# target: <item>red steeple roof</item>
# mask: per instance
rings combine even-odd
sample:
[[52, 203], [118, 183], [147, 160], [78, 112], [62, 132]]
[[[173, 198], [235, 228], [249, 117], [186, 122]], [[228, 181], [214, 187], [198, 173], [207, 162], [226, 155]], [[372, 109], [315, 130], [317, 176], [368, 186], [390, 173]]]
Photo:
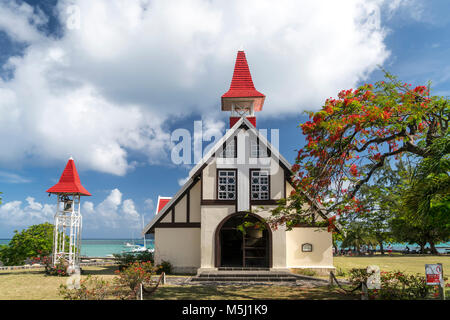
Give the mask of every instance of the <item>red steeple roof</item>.
[[171, 197], [159, 197], [158, 200], [157, 208], [157, 212], [155, 213], [159, 213], [163, 208], [171, 199]]
[[224, 98], [247, 97], [265, 97], [265, 95], [257, 91], [254, 86], [244, 51], [238, 51], [232, 81], [229, 90], [221, 97]]
[[74, 159], [70, 158], [64, 170], [58, 183], [46, 191], [50, 193], [59, 193], [78, 194], [86, 196], [92, 196], [81, 184], [81, 182], [75, 166]]

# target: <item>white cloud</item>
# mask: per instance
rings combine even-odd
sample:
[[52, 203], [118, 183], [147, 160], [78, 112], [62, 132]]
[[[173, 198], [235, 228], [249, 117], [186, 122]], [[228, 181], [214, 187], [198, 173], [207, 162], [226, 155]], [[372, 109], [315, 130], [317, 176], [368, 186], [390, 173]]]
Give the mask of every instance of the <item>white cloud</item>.
[[0, 224], [4, 226], [17, 227], [23, 227], [46, 222], [52, 222], [55, 215], [56, 205], [42, 204], [38, 202], [37, 203], [33, 197], [27, 197], [25, 206], [21, 201], [13, 201], [7, 202], [0, 206]]
[[[59, 17], [64, 26], [67, 19], [67, 5], [76, 4], [80, 10], [80, 29], [65, 30], [61, 39], [46, 37], [35, 27], [46, 20], [42, 13], [34, 13], [27, 5], [15, 6], [11, 2], [0, 4], [0, 28], [14, 39], [27, 42], [28, 46], [23, 56], [12, 57], [5, 67], [15, 71], [12, 79], [0, 81], [0, 164], [14, 166], [31, 161], [35, 164], [62, 161], [73, 155], [81, 167], [123, 176], [137, 164], [130, 157], [130, 150], [147, 156], [149, 162], [156, 163], [166, 158], [171, 136], [165, 130], [166, 121], [196, 112], [206, 115], [219, 113], [220, 96], [229, 88], [237, 49], [243, 43], [256, 87], [267, 96], [262, 116], [285, 115], [319, 107], [321, 102], [344, 88], [352, 87], [385, 61], [389, 53], [384, 43], [385, 31], [380, 24], [379, 10], [387, 2], [382, 0], [364, 1], [300, 1], [288, 0], [275, 3], [269, 0], [227, 1], [192, 0], [180, 2], [157, 0], [95, 0], [66, 1], [58, 3]], [[395, 10], [400, 6], [396, 2], [390, 9]]]
[[[130, 236], [132, 233], [137, 234], [141, 231], [142, 227], [141, 217], [132, 199], [128, 199], [122, 200], [123, 196], [121, 191], [117, 188], [110, 191], [106, 198], [97, 205], [83, 197], [81, 212], [83, 219], [83, 234], [92, 237], [97, 237], [107, 235], [113, 235]], [[53, 223], [56, 208], [56, 204], [45, 204], [35, 201], [35, 198], [28, 196], [24, 202], [20, 201], [11, 201], [0, 205], [0, 225], [3, 232], [13, 227], [27, 227], [34, 224], [40, 224], [46, 222]]]
[[84, 201], [82, 215], [84, 216], [83, 225], [87, 231], [92, 230], [101, 229], [105, 232], [113, 230], [132, 230], [136, 231], [141, 229], [141, 224], [140, 215], [136, 208], [133, 199], [128, 199], [122, 200], [123, 196], [122, 192], [118, 188], [112, 189], [106, 198], [96, 206], [91, 201]]

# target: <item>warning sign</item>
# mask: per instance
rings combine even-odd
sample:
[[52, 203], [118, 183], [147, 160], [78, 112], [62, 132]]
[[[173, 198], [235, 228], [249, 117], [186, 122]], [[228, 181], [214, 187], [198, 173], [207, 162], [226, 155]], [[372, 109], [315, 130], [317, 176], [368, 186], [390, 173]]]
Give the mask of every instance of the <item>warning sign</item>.
[[440, 264], [426, 264], [425, 267], [426, 275], [426, 279], [427, 285], [443, 285], [443, 273], [442, 264], [438, 263]]

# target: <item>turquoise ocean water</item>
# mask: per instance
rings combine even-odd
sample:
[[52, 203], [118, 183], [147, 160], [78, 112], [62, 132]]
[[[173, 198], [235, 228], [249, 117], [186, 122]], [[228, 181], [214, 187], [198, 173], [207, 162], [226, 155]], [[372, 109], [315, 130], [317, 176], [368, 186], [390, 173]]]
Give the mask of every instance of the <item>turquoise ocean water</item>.
[[[131, 239], [82, 239], [82, 243], [81, 250], [82, 256], [95, 257], [105, 257], [112, 254], [117, 253], [129, 252], [131, 249], [125, 245], [127, 243], [139, 245], [143, 245], [143, 239], [139, 239], [135, 240]], [[446, 243], [442, 243], [436, 246], [439, 253], [445, 253], [445, 247], [450, 248], [450, 242]], [[392, 244], [392, 248], [395, 250], [404, 250], [406, 246], [405, 244], [400, 244]], [[146, 247], [151, 249], [154, 248], [154, 239], [146, 239]], [[0, 239], [0, 244], [8, 244], [9, 239]], [[407, 245], [411, 250], [418, 249], [418, 245]], [[388, 248], [386, 244], [385, 249]]]
[[[105, 257], [112, 254], [117, 253], [129, 252], [132, 248], [125, 245], [127, 243], [139, 245], [143, 245], [143, 239], [86, 239], [82, 239], [81, 250], [81, 255], [91, 257]], [[146, 247], [150, 249], [154, 248], [154, 244], [153, 239], [146, 239]], [[0, 245], [4, 244], [8, 244], [9, 239], [0, 239]]]

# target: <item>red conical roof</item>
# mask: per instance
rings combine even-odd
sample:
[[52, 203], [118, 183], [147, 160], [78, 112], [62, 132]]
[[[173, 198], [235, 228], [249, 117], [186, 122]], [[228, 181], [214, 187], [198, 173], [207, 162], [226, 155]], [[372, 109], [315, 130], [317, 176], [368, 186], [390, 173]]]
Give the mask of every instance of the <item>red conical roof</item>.
[[46, 191], [50, 193], [59, 193], [78, 194], [86, 196], [92, 196], [81, 184], [81, 182], [75, 166], [74, 159], [70, 158], [64, 170], [58, 183]]
[[238, 51], [232, 81], [229, 90], [221, 97], [224, 98], [247, 97], [265, 97], [265, 95], [257, 91], [254, 86], [244, 51]]

